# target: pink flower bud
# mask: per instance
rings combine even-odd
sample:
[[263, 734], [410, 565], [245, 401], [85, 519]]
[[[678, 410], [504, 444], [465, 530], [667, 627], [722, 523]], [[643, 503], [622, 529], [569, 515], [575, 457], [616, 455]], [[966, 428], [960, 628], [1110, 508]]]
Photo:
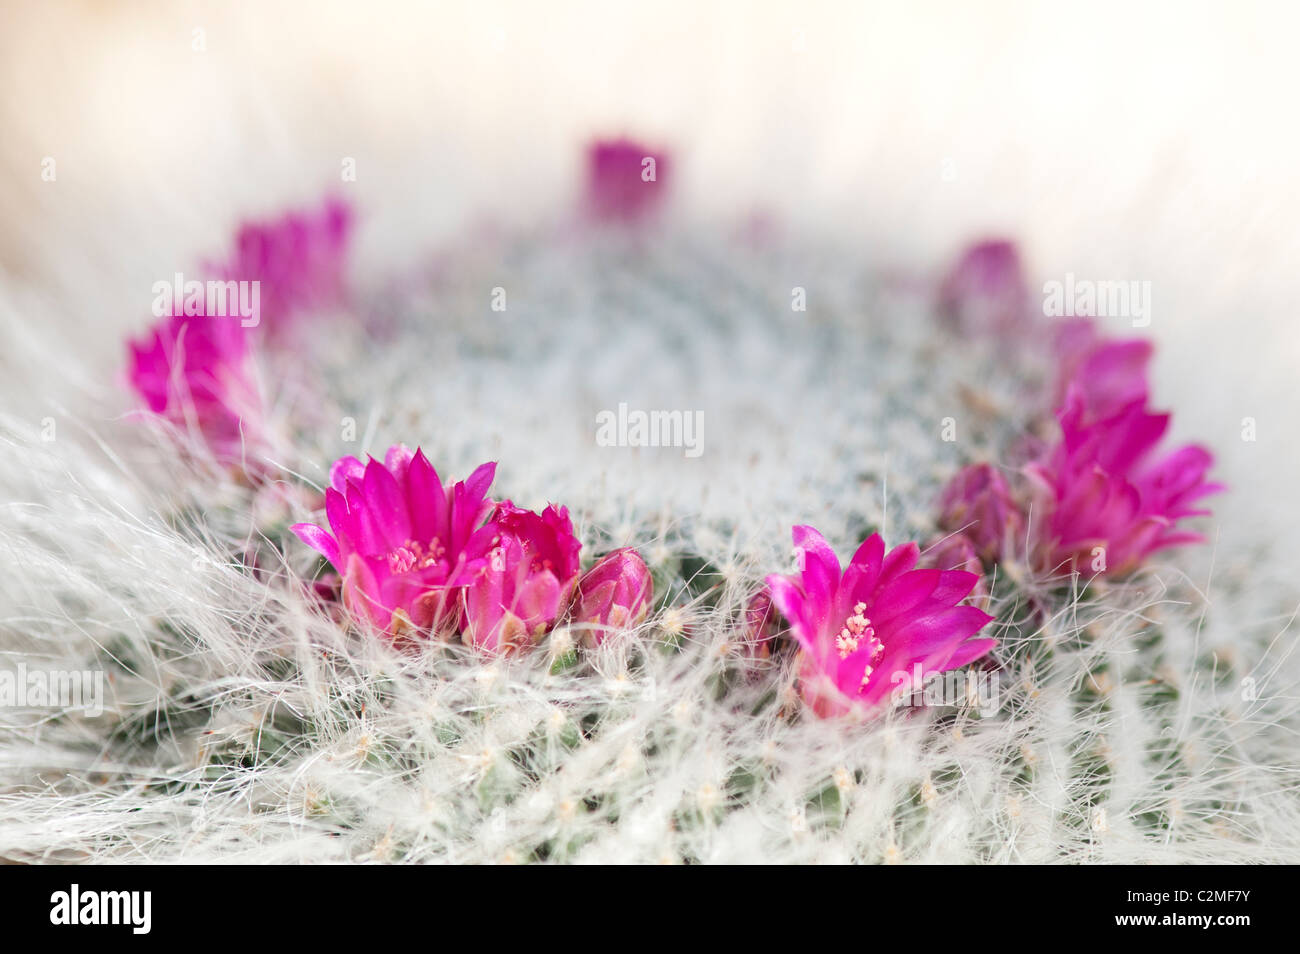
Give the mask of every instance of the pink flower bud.
[[628, 139], [594, 141], [588, 148], [588, 159], [586, 201], [589, 215], [596, 221], [634, 223], [647, 219], [662, 206], [666, 184], [665, 176], [669, 164], [665, 152]]
[[962, 331], [981, 334], [1014, 334], [1027, 324], [1030, 318], [1029, 297], [1016, 244], [1009, 241], [993, 239], [979, 242], [968, 248], [941, 283], [939, 305], [942, 312]]
[[965, 534], [984, 562], [990, 564], [999, 561], [1010, 546], [1015, 545], [1023, 532], [1024, 519], [1005, 479], [993, 464], [984, 463], [967, 466], [957, 473], [941, 494], [939, 505], [941, 526], [947, 531]]
[[742, 650], [750, 659], [764, 659], [770, 656], [773, 642], [778, 631], [778, 615], [772, 603], [770, 594], [765, 587], [756, 593], [749, 602], [744, 612], [743, 621]]
[[653, 598], [653, 583], [650, 571], [637, 551], [632, 548], [620, 548], [604, 556], [579, 579], [572, 609], [572, 622], [585, 627], [586, 639], [597, 646], [610, 634], [637, 625], [646, 616]]

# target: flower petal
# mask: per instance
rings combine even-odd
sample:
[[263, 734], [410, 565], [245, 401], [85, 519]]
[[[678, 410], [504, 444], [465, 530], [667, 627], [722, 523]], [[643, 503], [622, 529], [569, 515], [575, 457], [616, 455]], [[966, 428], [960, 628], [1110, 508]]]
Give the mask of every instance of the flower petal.
[[321, 527], [313, 524], [305, 523], [293, 524], [289, 529], [303, 542], [327, 558], [337, 571], [341, 569], [339, 546], [335, 538]]

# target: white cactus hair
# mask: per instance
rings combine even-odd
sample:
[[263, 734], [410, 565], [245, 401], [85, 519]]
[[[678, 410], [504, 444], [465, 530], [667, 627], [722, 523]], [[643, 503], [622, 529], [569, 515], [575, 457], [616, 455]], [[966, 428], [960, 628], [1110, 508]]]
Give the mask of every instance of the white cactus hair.
[[[1013, 94], [975, 55], [1018, 64], [1042, 53], [1043, 37], [957, 3], [962, 50], [939, 44], [925, 83], [891, 83], [889, 97], [860, 96], [932, 44], [901, 7], [882, 30], [875, 10], [810, 10], [799, 74], [767, 64], [779, 40], [729, 52], [756, 106], [786, 118], [760, 135], [730, 123], [735, 90], [719, 70], [657, 91], [665, 114], [701, 117], [675, 157], [679, 207], [646, 230], [582, 229], [566, 218], [584, 124], [553, 121], [557, 96], [515, 107], [485, 94], [490, 124], [454, 98], [493, 69], [455, 48], [498, 26], [474, 5], [436, 12], [457, 27], [390, 32], [325, 3], [295, 9], [325, 37], [345, 22], [333, 73], [293, 43], [255, 70], [235, 28], [258, 13], [210, 11], [205, 68], [192, 70], [188, 16], [160, 3], [122, 16], [139, 28], [134, 44], [102, 43], [51, 77], [48, 44], [85, 33], [61, 7], [0, 30], [0, 50], [16, 75], [49, 88], [50, 110], [1, 99], [0, 167], [19, 208], [0, 242], [0, 670], [103, 671], [103, 714], [0, 705], [0, 862], [647, 862], [1216, 863], [1300, 861], [1297, 452], [1284, 438], [1300, 415], [1292, 367], [1296, 199], [1290, 164], [1261, 161], [1253, 179], [1232, 179], [1243, 135], [1260, 158], [1294, 155], [1275, 120], [1292, 85], [1223, 73], [1237, 110], [1205, 110], [1199, 73], [1166, 109], [1145, 109], [1125, 153], [1059, 148], [1094, 119], [1065, 109], [1072, 86]], [[1011, 466], [1010, 447], [1048, 411], [1050, 366], [1035, 340], [1013, 347], [940, 329], [933, 282], [959, 242], [988, 221], [1015, 224], [1029, 262], [1128, 275], [1100, 252], [1122, 235], [1141, 275], [1159, 279], [1153, 404], [1173, 410], [1176, 439], [1207, 444], [1228, 491], [1210, 499], [1204, 544], [1159, 553], [1129, 579], [1065, 590], [1010, 564], [990, 576], [997, 706], [940, 705], [825, 721], [801, 710], [789, 653], [753, 663], [740, 645], [743, 611], [767, 574], [791, 570], [791, 525], [816, 525], [843, 559], [874, 529], [891, 545], [935, 538], [935, 502], [944, 481], [969, 460]], [[531, 653], [491, 661], [457, 644], [399, 648], [360, 632], [308, 586], [322, 562], [286, 528], [307, 519], [332, 460], [397, 444], [420, 445], [444, 478], [498, 460], [494, 497], [569, 507], [587, 565], [610, 548], [635, 545], [655, 574], [656, 606], [641, 624], [593, 650], [562, 628]], [[241, 216], [309, 202], [337, 156], [359, 158], [351, 193], [360, 221], [349, 304], [311, 317], [296, 347], [257, 355], [272, 444], [254, 453], [276, 479], [255, 489], [206, 457], [201, 444], [138, 415], [122, 377], [125, 340], [145, 328], [151, 282], [214, 252]], [[595, 416], [620, 405], [701, 413], [704, 451], [599, 446]], [[1146, 40], [1163, 14], [1124, 8], [1122, 29], [1100, 17], [1049, 37], [1061, 59]], [[152, 162], [130, 133], [165, 117], [208, 141], [213, 114], [243, 117], [207, 163], [192, 162], [192, 144]], [[767, 232], [733, 228], [743, 196], [788, 194]], [[463, 70], [466, 82], [448, 85], [366, 68], [382, 49], [385, 60]], [[51, 138], [45, 116], [60, 119], [59, 182], [30, 184], [32, 160]], [[121, 109], [88, 108], [96, 68], [122, 82]], [[711, 64], [731, 10], [682, 41]], [[1012, 150], [990, 133], [1018, 110], [1041, 130]], [[487, 226], [458, 225], [460, 187], [492, 213]], [[526, 178], [501, 155], [528, 152], [529, 189], [503, 197], [498, 183]], [[527, 12], [512, 38], [551, 15], [578, 24], [590, 10]], [[955, 144], [957, 179], [919, 182]], [[1187, 38], [1220, 56], [1220, 36], [1196, 21]], [[644, 61], [630, 56], [609, 75], [643, 82]], [[1192, 219], [1216, 223], [1216, 243], [1186, 237]], [[870, 225], [848, 220], [871, 179]], [[824, 108], [805, 107], [800, 76], [817, 83]], [[585, 91], [589, 64], [554, 67]], [[1250, 44], [1288, 43], [1292, 31], [1268, 29]], [[1121, 102], [1131, 79], [1098, 77]], [[1261, 438], [1242, 441], [1236, 424], [1249, 415]], [[582, 120], [599, 129], [599, 88]], [[846, 135], [847, 116], [881, 140]], [[211, 114], [182, 116], [191, 100], [211, 103]], [[839, 45], [869, 35], [872, 56]], [[791, 310], [793, 287], [806, 289], [807, 311]], [[490, 309], [493, 288], [507, 290], [506, 311]]]
[[[510, 270], [489, 283], [474, 262], [502, 262], [501, 249], [450, 250], [458, 280], [432, 322], [417, 296], [391, 294], [384, 333], [369, 332], [359, 312], [325, 317], [288, 377], [263, 354], [283, 481], [255, 493], [138, 422], [63, 412], [57, 440], [43, 442], [30, 412], [5, 417], [3, 458], [4, 660], [110, 673], [103, 716], [0, 711], [0, 851], [10, 860], [241, 861], [1247, 861], [1297, 858], [1296, 774], [1286, 753], [1294, 714], [1286, 596], [1260, 593], [1210, 545], [1216, 575], [1197, 577], [1195, 553], [1162, 558], [1134, 578], [1061, 601], [1021, 571], [993, 578], [999, 705], [984, 718], [973, 705], [943, 706], [848, 723], [797, 716], [788, 659], [745, 667], [737, 623], [765, 573], [789, 569], [789, 525], [814, 522], [843, 553], [875, 527], [892, 543], [930, 537], [939, 484], [966, 458], [997, 458], [1041, 396], [1042, 367], [1014, 375], [989, 341], [952, 346], [937, 333], [929, 292], [892, 294], [848, 262], [794, 242], [761, 251], [697, 230], [645, 242], [615, 235], [513, 239]], [[496, 492], [530, 505], [566, 502], [590, 555], [618, 545], [637, 545], [656, 571], [661, 606], [637, 629], [562, 667], [575, 634], [559, 633], [527, 656], [494, 661], [441, 643], [405, 652], [334, 622], [303, 585], [318, 563], [283, 527], [311, 515], [294, 487], [323, 481], [328, 462], [345, 451], [336, 421], [363, 420], [364, 450], [378, 454], [391, 442], [419, 443], [445, 473], [500, 459]], [[703, 411], [706, 453], [596, 446], [595, 411], [618, 404]], [[125, 406], [108, 377], [52, 350], [11, 300], [4, 320], [24, 349], [15, 365], [64, 376], [29, 394], [76, 393], [87, 406]], [[816, 289], [817, 308], [801, 314], [766, 280], [779, 260]], [[486, 319], [475, 293], [498, 284], [518, 291], [506, 313]], [[1247, 592], [1262, 614], [1223, 616], [1222, 605]], [[938, 423], [951, 415], [970, 427], [958, 442], [941, 442]], [[1049, 607], [1044, 621], [1022, 611], [1027, 598]], [[698, 299], [682, 300], [682, 288], [714, 289]], [[258, 551], [256, 575], [237, 557]]]

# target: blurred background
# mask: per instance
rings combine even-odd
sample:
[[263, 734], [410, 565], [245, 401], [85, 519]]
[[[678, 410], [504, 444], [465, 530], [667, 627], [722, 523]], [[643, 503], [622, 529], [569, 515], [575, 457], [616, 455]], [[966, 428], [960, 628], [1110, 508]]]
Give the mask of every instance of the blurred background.
[[[237, 221], [341, 189], [364, 211], [358, 254], [363, 269], [413, 262], [473, 223], [536, 224], [572, 204], [580, 191], [582, 146], [593, 136], [625, 132], [672, 150], [674, 212], [700, 222], [764, 215], [793, 229], [861, 247], [863, 262], [937, 272], [966, 240], [992, 232], [1019, 239], [1037, 282], [1065, 276], [1151, 281], [1158, 404], [1177, 407], [1175, 434], [1225, 448], [1225, 477], [1255, 501], [1239, 515], [1262, 531], [1300, 530], [1300, 507], [1293, 503], [1300, 339], [1293, 316], [1300, 235], [1300, 144], [1293, 113], [1300, 75], [1293, 49], [1300, 13], [1288, 3], [609, 3], [101, 2], [4, 0], [0, 22], [0, 278], [9, 289], [40, 291], [44, 321], [58, 324], [72, 348], [101, 348], [110, 367], [124, 333], [145, 323], [152, 282], [223, 248]], [[1241, 446], [1241, 419], [1258, 419], [1258, 444]], [[355, 159], [356, 182], [341, 182], [340, 167]]]

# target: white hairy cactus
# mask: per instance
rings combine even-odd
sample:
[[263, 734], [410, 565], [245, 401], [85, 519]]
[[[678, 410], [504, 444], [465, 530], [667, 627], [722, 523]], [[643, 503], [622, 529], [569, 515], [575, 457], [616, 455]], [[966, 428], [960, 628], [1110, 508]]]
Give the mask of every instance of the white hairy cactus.
[[[1300, 854], [1292, 738], [1296, 665], [1284, 632], [1295, 589], [1263, 592], [1251, 583], [1253, 553], [1174, 552], [1125, 582], [1070, 592], [1010, 566], [991, 578], [997, 705], [974, 699], [844, 722], [801, 713], [788, 655], [748, 662], [739, 621], [766, 573], [790, 570], [789, 525], [813, 522], [842, 553], [878, 528], [891, 543], [931, 537], [938, 488], [963, 461], [1002, 458], [1045, 402], [1041, 354], [946, 336], [935, 319], [931, 288], [880, 280], [849, 251], [788, 240], [757, 247], [701, 228], [646, 237], [621, 233], [531, 234], [445, 251], [438, 273], [361, 284], [353, 309], [316, 319], [301, 351], [259, 358], [278, 443], [267, 455], [280, 479], [253, 491], [208, 462], [169, 451], [173, 437], [111, 411], [131, 406], [104, 366], [30, 320], [36, 301], [10, 296], [2, 319], [14, 346], [0, 459], [3, 664], [107, 673], [102, 715], [12, 707], [0, 709], [0, 855], [13, 860], [242, 861], [1294, 861]], [[485, 458], [501, 461], [495, 491], [526, 506], [567, 503], [587, 554], [636, 545], [656, 574], [658, 606], [636, 629], [572, 656], [573, 635], [560, 630], [533, 653], [493, 661], [457, 645], [402, 650], [336, 621], [307, 587], [318, 559], [284, 529], [305, 518], [335, 456], [381, 451], [395, 441], [419, 444], [442, 471], [462, 475]], [[606, 446], [596, 440], [599, 414], [620, 405], [700, 413], [701, 449]], [[807, 311], [791, 309], [793, 287], [807, 290]], [[490, 309], [492, 288], [506, 289], [505, 311]], [[941, 439], [946, 418], [956, 422], [956, 440]]]

